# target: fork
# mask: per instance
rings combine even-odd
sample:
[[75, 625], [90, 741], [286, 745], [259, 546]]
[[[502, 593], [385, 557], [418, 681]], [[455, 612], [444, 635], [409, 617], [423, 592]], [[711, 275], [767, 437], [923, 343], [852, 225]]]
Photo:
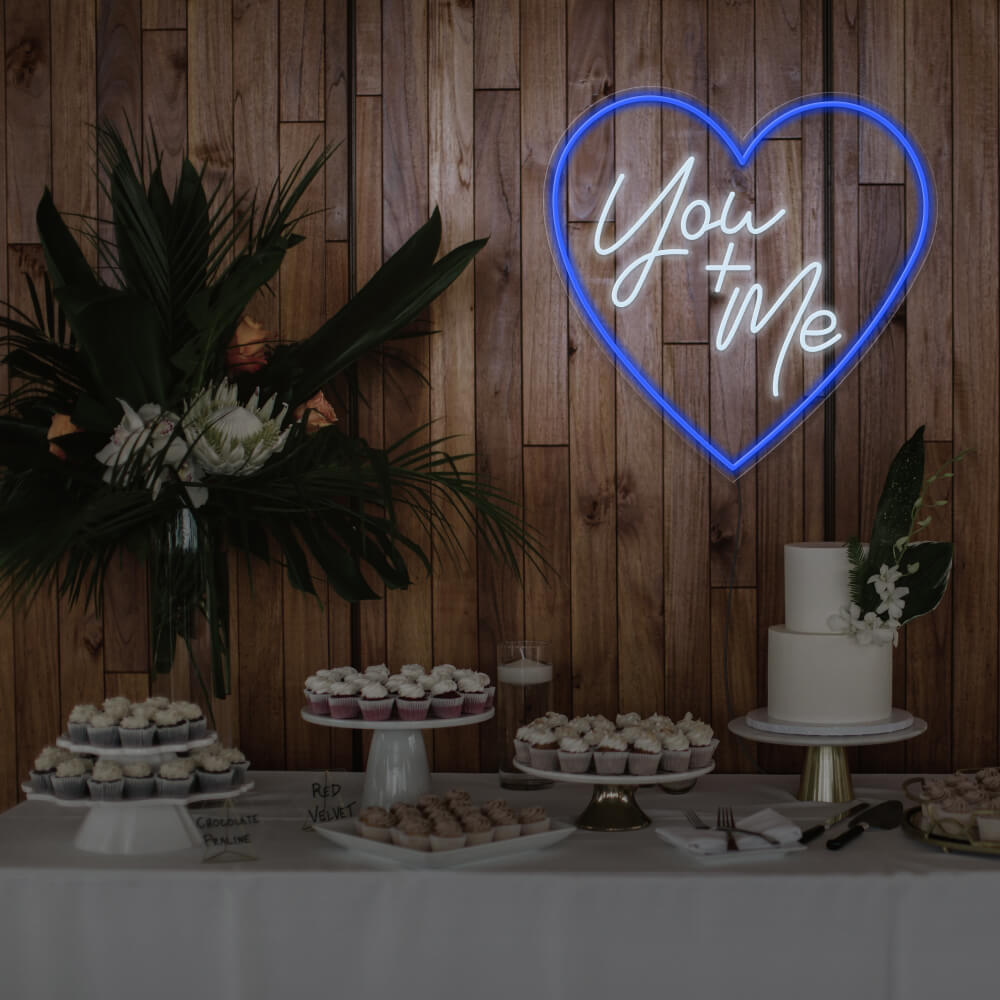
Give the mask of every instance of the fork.
[[743, 833], [761, 838], [775, 846], [780, 846], [780, 840], [768, 834], [739, 827], [735, 825], [734, 813], [731, 807], [718, 807], [716, 829], [726, 831], [728, 839], [727, 844], [731, 843], [734, 846], [727, 846], [727, 850], [735, 849], [735, 842], [734, 833]]
[[709, 830], [713, 828], [701, 819], [699, 815], [692, 810], [684, 810], [684, 816], [692, 827], [703, 830]]

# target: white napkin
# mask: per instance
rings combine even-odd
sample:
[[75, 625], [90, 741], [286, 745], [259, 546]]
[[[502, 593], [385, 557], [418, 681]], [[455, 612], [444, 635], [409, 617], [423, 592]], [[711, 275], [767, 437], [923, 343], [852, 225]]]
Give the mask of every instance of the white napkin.
[[[766, 833], [779, 841], [779, 845], [772, 844], [763, 838], [741, 833], [734, 834], [737, 848], [742, 851], [774, 850], [776, 846], [786, 847], [798, 843], [802, 829], [772, 809], [766, 808], [745, 817], [737, 817], [736, 825], [751, 831]], [[657, 832], [663, 839], [676, 846], [698, 854], [712, 854], [725, 852], [727, 848], [727, 834], [723, 831], [695, 829], [672, 824], [670, 827], [658, 827]]]

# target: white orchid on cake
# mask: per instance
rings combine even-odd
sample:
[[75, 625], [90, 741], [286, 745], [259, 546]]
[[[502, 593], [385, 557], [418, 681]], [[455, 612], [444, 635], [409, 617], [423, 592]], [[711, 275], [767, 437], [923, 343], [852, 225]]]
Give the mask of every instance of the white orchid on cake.
[[937, 608], [947, 587], [953, 559], [953, 545], [947, 542], [913, 541], [931, 522], [931, 508], [945, 505], [947, 501], [928, 497], [928, 490], [936, 481], [954, 477], [950, 466], [964, 457], [965, 453], [959, 454], [924, 480], [924, 428], [920, 427], [898, 452], [890, 466], [879, 502], [869, 545], [865, 546], [855, 538], [848, 542], [851, 603], [828, 617], [828, 625], [832, 631], [851, 634], [861, 644], [898, 644], [899, 630], [904, 623]]

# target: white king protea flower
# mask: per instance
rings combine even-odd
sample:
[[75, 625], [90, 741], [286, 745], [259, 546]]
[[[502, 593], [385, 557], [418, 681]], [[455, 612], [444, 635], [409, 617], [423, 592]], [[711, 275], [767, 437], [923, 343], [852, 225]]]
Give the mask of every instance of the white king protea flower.
[[217, 388], [206, 387], [191, 403], [183, 419], [184, 432], [200, 467], [210, 473], [225, 475], [249, 475], [258, 471], [272, 455], [283, 449], [291, 427], [281, 430], [288, 406], [283, 405], [277, 416], [272, 416], [276, 397], [272, 397], [263, 406], [259, 406], [259, 390], [255, 390], [247, 404], [239, 404], [237, 386], [223, 379]]

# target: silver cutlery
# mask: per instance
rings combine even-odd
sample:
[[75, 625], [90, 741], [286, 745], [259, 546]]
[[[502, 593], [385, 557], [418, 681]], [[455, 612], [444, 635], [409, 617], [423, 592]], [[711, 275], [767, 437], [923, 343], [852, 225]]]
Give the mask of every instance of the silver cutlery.
[[734, 833], [741, 833], [761, 838], [773, 846], [780, 846], [781, 842], [776, 838], [768, 834], [743, 828], [736, 825], [732, 807], [718, 807], [716, 829], [725, 831], [729, 839], [735, 844]]
[[713, 828], [710, 825], [706, 823], [692, 810], [684, 810], [685, 817], [692, 827], [703, 830], [709, 830]]

